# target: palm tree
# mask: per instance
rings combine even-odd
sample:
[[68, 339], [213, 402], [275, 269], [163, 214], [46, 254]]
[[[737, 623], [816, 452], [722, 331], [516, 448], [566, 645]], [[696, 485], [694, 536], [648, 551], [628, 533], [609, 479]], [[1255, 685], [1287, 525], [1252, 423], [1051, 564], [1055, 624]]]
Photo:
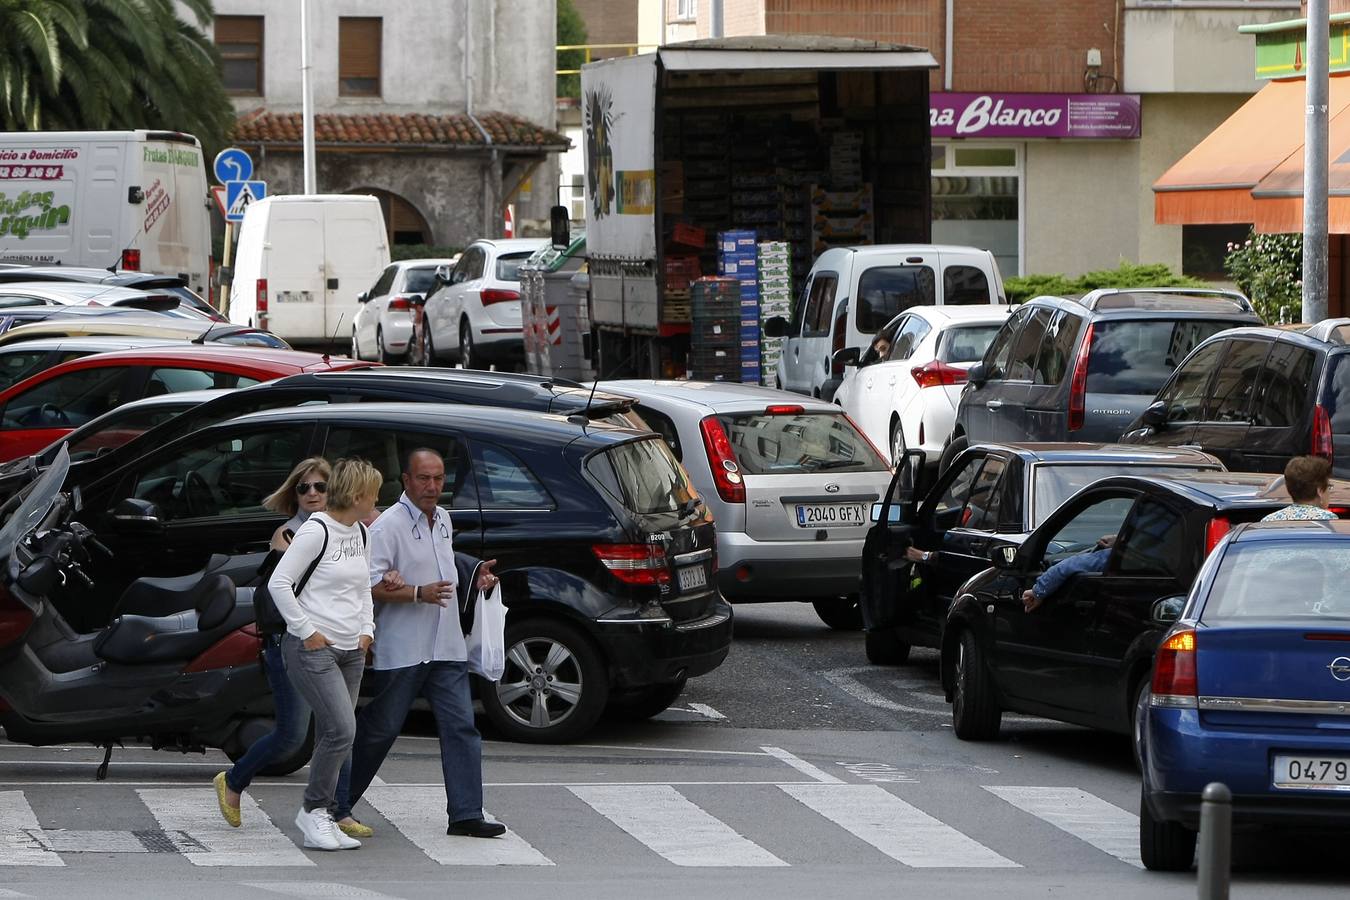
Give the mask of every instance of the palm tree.
[[208, 148], [222, 145], [235, 118], [220, 81], [217, 52], [204, 30], [213, 17], [210, 0], [185, 0], [184, 4], [195, 23], [179, 19], [172, 0], [0, 0], [0, 123], [8, 130], [93, 130], [135, 128], [161, 128], [195, 133]]

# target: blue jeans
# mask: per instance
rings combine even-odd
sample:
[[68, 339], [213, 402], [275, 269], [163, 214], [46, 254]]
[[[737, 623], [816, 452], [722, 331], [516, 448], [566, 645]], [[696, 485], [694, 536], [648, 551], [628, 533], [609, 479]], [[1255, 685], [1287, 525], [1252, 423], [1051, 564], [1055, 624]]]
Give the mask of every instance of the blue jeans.
[[[303, 745], [308, 733], [311, 711], [309, 704], [296, 690], [287, 674], [281, 648], [281, 635], [265, 635], [263, 655], [265, 673], [273, 695], [275, 712], [274, 729], [253, 743], [226, 773], [225, 782], [232, 791], [243, 793], [260, 770], [273, 762], [281, 760], [298, 751]], [[338, 796], [346, 796], [352, 763], [349, 757], [342, 767], [339, 780]]]
[[333, 814], [336, 820], [350, 815], [352, 806], [362, 797], [399, 734], [413, 702], [419, 695], [428, 701], [437, 725], [449, 822], [482, 818], [481, 738], [474, 721], [467, 664], [463, 661], [434, 661], [397, 669], [371, 671], [369, 675], [376, 689], [373, 698], [358, 714], [349, 785], [340, 785]]

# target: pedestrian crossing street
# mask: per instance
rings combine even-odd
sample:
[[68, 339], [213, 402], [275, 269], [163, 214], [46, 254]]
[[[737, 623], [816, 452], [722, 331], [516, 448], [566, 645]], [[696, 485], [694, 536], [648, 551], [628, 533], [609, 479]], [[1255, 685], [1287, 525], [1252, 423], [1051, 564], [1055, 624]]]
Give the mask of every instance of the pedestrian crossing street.
[[[1017, 856], [1027, 845], [1009, 837], [1040, 824], [1048, 834], [1099, 852], [1103, 866], [1139, 866], [1136, 814], [1076, 787], [991, 785], [970, 789], [1013, 819], [1014, 827], [982, 827], [963, 816], [965, 831], [924, 810], [924, 798], [908, 800], [877, 784], [816, 782], [742, 784], [716, 788], [715, 799], [680, 785], [633, 783], [530, 786], [528, 803], [517, 793], [504, 820], [515, 827], [499, 840], [446, 837], [442, 793], [426, 785], [374, 785], [365, 798], [384, 821], [364, 816], [378, 831], [357, 854], [382, 853], [401, 847], [412, 865], [525, 867], [575, 864], [578, 842], [588, 839], [609, 858], [646, 859], [682, 867], [782, 867], [808, 864], [824, 847], [854, 845], [849, 851], [879, 863], [919, 869], [1020, 869], [1037, 863]], [[0, 790], [0, 867], [56, 867], [80, 864], [96, 853], [142, 853], [174, 856], [195, 867], [312, 867], [333, 855], [302, 849], [291, 817], [263, 791], [267, 812], [250, 793], [243, 797], [244, 828], [232, 829], [220, 818], [212, 788], [108, 786], [101, 790], [95, 810], [118, 810], [123, 826], [128, 816], [159, 826], [118, 831], [58, 828], [42, 822], [23, 789]], [[772, 833], [777, 819], [807, 819], [808, 846], [786, 846], [782, 832]], [[542, 819], [564, 807], [566, 828], [549, 827]], [[289, 797], [299, 795], [295, 786], [285, 786]], [[595, 848], [585, 857], [595, 863]]]

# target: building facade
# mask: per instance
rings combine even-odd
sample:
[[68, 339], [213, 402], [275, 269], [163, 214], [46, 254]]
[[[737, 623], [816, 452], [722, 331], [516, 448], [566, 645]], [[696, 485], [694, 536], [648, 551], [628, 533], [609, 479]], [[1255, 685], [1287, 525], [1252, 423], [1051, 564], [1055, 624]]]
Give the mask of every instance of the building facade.
[[[477, 237], [501, 235], [507, 203], [514, 205], [519, 223], [545, 222], [556, 191], [556, 170], [551, 158], [567, 149], [567, 140], [555, 130], [553, 56], [554, 0], [328, 0], [309, 4], [310, 69], [315, 120], [317, 190], [322, 193], [373, 193], [384, 206], [391, 243], [462, 247]], [[253, 154], [259, 178], [267, 181], [270, 193], [303, 192], [300, 4], [265, 0], [215, 0], [214, 38], [223, 59], [225, 85], [240, 113], [233, 141]]]

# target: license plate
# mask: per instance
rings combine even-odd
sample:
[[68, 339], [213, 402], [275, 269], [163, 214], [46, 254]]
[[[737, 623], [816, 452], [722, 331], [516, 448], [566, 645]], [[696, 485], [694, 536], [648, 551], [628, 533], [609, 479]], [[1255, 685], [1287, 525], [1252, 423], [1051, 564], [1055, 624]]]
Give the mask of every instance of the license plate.
[[796, 506], [796, 525], [801, 528], [844, 527], [861, 526], [865, 524], [866, 511], [864, 504], [854, 504], [800, 504]]
[[1273, 760], [1272, 786], [1281, 789], [1308, 789], [1328, 791], [1350, 791], [1350, 757], [1291, 756], [1277, 755]]
[[681, 592], [707, 586], [707, 575], [705, 567], [701, 565], [678, 568], [677, 572], [678, 582]]

